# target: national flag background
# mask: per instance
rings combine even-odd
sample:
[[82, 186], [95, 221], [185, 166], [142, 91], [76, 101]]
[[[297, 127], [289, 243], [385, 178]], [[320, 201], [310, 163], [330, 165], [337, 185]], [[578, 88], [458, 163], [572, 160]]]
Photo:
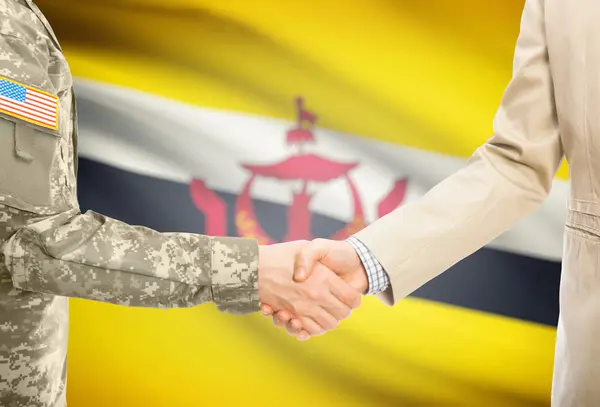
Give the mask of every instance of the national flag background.
[[[301, 97], [305, 108], [316, 115], [315, 141], [303, 147], [323, 169], [321, 158], [356, 165], [348, 172], [369, 223], [376, 219], [384, 204], [412, 201], [464, 164], [466, 158], [492, 134], [492, 120], [509, 77], [524, 1], [426, 0], [329, 0], [298, 2], [267, 0], [37, 0], [60, 40], [76, 80], [80, 124], [80, 202], [83, 209], [91, 208], [125, 221], [167, 231], [254, 233], [258, 230], [240, 218], [236, 204], [251, 175], [249, 167], [277, 163], [298, 154], [298, 147], [286, 143], [287, 132], [297, 124], [296, 98]], [[387, 307], [371, 297], [337, 331], [301, 344], [257, 314], [243, 317], [220, 314], [212, 304], [184, 310], [137, 309], [71, 300], [68, 393], [69, 407], [251, 406], [549, 406], [558, 297], [567, 172], [565, 166], [559, 171], [551, 196], [537, 212], [394, 307]], [[310, 224], [294, 224], [316, 236], [328, 237], [356, 218], [349, 183], [340, 178], [310, 183]], [[292, 193], [301, 193], [301, 182], [281, 180], [282, 171], [269, 177], [257, 176], [250, 192], [258, 224], [274, 242], [287, 237]]]

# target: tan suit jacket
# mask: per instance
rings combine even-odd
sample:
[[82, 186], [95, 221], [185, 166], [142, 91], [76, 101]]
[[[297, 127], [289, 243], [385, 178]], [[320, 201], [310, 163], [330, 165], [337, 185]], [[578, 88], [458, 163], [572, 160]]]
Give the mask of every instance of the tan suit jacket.
[[526, 0], [514, 57], [514, 71], [494, 120], [494, 135], [474, 153], [465, 167], [436, 186], [419, 201], [402, 207], [369, 226], [356, 235], [373, 253], [390, 275], [391, 288], [380, 296], [385, 303], [393, 304], [492, 240], [537, 208], [549, 193], [554, 176], [564, 156], [569, 163], [571, 189], [564, 235], [564, 248], [560, 295], [560, 316], [558, 327], [552, 397], [553, 407], [600, 407], [600, 75], [600, 3], [596, 0], [567, 1], [563, 0]]

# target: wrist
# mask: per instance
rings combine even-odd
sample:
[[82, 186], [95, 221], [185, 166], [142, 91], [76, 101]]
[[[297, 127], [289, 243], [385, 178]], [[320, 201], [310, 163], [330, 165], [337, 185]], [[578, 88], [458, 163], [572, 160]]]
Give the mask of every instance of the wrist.
[[281, 292], [291, 283], [291, 278], [285, 265], [285, 260], [281, 259], [281, 245], [258, 245], [258, 251], [257, 284], [258, 300], [260, 304], [266, 304], [270, 306], [275, 310], [280, 310], [282, 303]]
[[368, 275], [366, 270], [362, 264], [362, 261], [360, 267], [356, 270], [354, 279], [355, 283], [353, 288], [362, 294], [364, 294], [368, 291], [369, 287]]
[[356, 266], [355, 270], [352, 274], [350, 279], [348, 282], [351, 286], [354, 289], [362, 294], [366, 293], [368, 291], [369, 285], [368, 275], [363, 263], [363, 262], [356, 249], [350, 242], [345, 242], [346, 245], [348, 245], [348, 252], [351, 253], [354, 258], [353, 262]]
[[265, 300], [266, 283], [265, 278], [266, 276], [264, 264], [264, 259], [266, 259], [268, 251], [268, 246], [258, 245], [258, 255], [257, 278], [257, 286], [259, 302], [263, 303]]

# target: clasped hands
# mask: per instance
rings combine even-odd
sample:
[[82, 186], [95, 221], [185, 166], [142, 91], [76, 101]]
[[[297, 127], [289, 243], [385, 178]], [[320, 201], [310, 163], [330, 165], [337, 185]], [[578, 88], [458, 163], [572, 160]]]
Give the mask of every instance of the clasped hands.
[[288, 333], [295, 336], [300, 340], [306, 340], [313, 336], [318, 336], [337, 327], [340, 321], [349, 317], [352, 311], [360, 306], [362, 295], [368, 288], [367, 275], [360, 259], [352, 246], [348, 242], [316, 239], [312, 241], [297, 241], [263, 246], [259, 246], [259, 298], [261, 302], [261, 312], [266, 316], [272, 316], [276, 326], [285, 327]]

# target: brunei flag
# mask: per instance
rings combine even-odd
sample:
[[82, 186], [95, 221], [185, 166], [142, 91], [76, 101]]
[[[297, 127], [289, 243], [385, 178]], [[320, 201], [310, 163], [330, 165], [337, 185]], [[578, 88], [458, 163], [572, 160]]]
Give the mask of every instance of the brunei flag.
[[[510, 75], [523, 1], [427, 0], [332, 0], [288, 2], [272, 0], [37, 0], [58, 36], [76, 80], [80, 134], [79, 196], [82, 209], [92, 209], [127, 222], [160, 230], [254, 237], [265, 243], [320, 237], [342, 239], [403, 204], [419, 199], [426, 191], [464, 165], [467, 157], [492, 134], [492, 119]], [[550, 196], [540, 209], [494, 241], [391, 308], [370, 297], [338, 330], [300, 344], [259, 314], [240, 317], [220, 313], [210, 304], [191, 309], [165, 311], [129, 308], [72, 300], [68, 396], [70, 407], [323, 406], [439, 406], [500, 407], [549, 406], [566, 195], [566, 168], [561, 168]]]

